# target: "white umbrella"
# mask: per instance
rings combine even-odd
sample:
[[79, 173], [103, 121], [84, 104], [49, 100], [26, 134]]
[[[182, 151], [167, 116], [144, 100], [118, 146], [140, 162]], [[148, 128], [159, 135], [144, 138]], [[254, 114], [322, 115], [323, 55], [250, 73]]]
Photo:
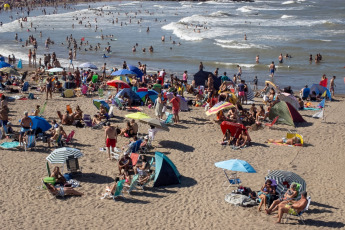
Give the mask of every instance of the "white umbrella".
[[56, 149], [45, 159], [49, 162], [53, 164], [58, 163], [64, 164], [66, 160], [68, 157], [73, 155], [75, 159], [76, 158], [79, 158], [83, 156], [83, 155], [80, 150], [74, 148], [64, 147], [62, 148]]
[[93, 69], [97, 70], [98, 69], [97, 66], [91, 63], [87, 62], [88, 63], [83, 63], [78, 67], [82, 68]]
[[55, 67], [57, 68], [52, 68], [48, 70], [47, 71], [51, 73], [53, 73], [62, 72], [63, 70], [63, 68]]

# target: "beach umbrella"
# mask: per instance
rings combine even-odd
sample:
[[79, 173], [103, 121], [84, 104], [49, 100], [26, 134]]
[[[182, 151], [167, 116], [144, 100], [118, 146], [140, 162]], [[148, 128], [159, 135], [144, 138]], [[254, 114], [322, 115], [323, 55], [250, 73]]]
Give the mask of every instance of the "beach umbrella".
[[5, 61], [5, 60], [4, 56], [1, 56], [0, 54], [0, 61]]
[[134, 76], [138, 75], [136, 73], [126, 69], [122, 69], [111, 73], [111, 76]]
[[144, 103], [146, 99], [146, 95], [148, 95], [148, 92], [146, 91], [139, 91], [141, 92], [136, 92], [136, 93], [140, 98]]
[[58, 73], [63, 71], [63, 68], [55, 67], [57, 68], [52, 68], [48, 70], [47, 71], [51, 73]]
[[0, 61], [0, 68], [8, 67], [12, 66], [10, 64], [4, 61]]
[[4, 8], [10, 8], [10, 6], [7, 2], [5, 5], [4, 3]]
[[129, 70], [137, 74], [137, 77], [141, 79], [139, 80], [142, 80], [143, 72], [138, 68], [134, 66], [130, 65], [128, 65]]
[[144, 119], [139, 119], [139, 121], [146, 124], [151, 125], [159, 129], [166, 130], [164, 131], [169, 131], [169, 127], [167, 126], [163, 123], [157, 119], [155, 118], [142, 118]]
[[140, 88], [136, 91], [139, 92], [147, 92], [149, 90], [146, 88]]
[[10, 67], [2, 67], [4, 68], [0, 68], [0, 72], [7, 73], [12, 76], [20, 76], [21, 74], [16, 70]]
[[291, 184], [294, 182], [300, 184], [301, 184], [300, 192], [301, 191], [306, 191], [306, 184], [305, 180], [300, 177], [300, 176], [293, 172], [287, 171], [277, 170], [273, 170], [272, 172], [271, 170], [265, 178], [265, 180], [270, 179], [272, 179], [276, 181], [277, 182], [277, 186], [276, 190], [279, 194], [283, 194], [289, 189]]
[[276, 91], [278, 91], [278, 89], [277, 85], [270, 81], [265, 81], [265, 84], [268, 84], [275, 88]]
[[236, 106], [234, 106], [234, 105], [228, 102], [222, 101], [223, 102], [219, 102], [212, 107], [212, 108], [207, 111], [206, 110], [206, 115], [209, 116], [213, 114], [215, 114], [224, 109], [228, 109]]
[[125, 82], [130, 83], [130, 79], [126, 76], [117, 76], [112, 80], [119, 80]]
[[150, 118], [148, 115], [142, 112], [135, 112], [137, 113], [133, 113], [125, 115], [125, 117], [133, 119], [139, 119]]
[[109, 104], [104, 101], [104, 100], [95, 99], [94, 98], [93, 103], [97, 109], [100, 109], [100, 105], [103, 105], [108, 113], [110, 109]]
[[47, 120], [41, 117], [37, 116], [28, 116], [31, 118], [33, 125], [32, 124], [32, 129], [36, 129], [39, 128], [44, 132], [52, 128], [52, 127]]
[[80, 65], [79, 66], [80, 68], [93, 69], [97, 70], [98, 69], [97, 66], [91, 63], [87, 62], [88, 63], [83, 63]]
[[235, 159], [231, 159], [226, 161], [216, 162], [215, 165], [216, 167], [232, 171], [250, 173], [256, 173], [256, 170], [247, 162], [243, 160]]
[[64, 147], [62, 148], [56, 149], [45, 159], [49, 162], [53, 164], [55, 164], [59, 163], [64, 164], [66, 160], [70, 156], [74, 156], [74, 158], [79, 158], [83, 156], [82, 152], [79, 150], [74, 148]]
[[113, 81], [109, 81], [108, 80], [107, 85], [117, 88], [122, 88], [120, 89], [126, 88], [130, 88], [130, 87], [126, 82], [119, 80], [111, 80]]
[[151, 102], [155, 102], [155, 101], [158, 97], [158, 92], [157, 92], [154, 90], [148, 90], [148, 94], [149, 98], [153, 101]]

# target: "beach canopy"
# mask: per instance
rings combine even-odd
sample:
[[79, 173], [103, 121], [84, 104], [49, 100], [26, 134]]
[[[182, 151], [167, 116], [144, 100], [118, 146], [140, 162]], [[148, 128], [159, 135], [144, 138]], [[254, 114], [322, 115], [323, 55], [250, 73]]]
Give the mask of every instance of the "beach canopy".
[[81, 68], [89, 69], [93, 69], [97, 70], [98, 69], [97, 66], [89, 62], [85, 62], [87, 63], [82, 63], [82, 64], [78, 66]]
[[16, 70], [10, 67], [2, 67], [4, 68], [0, 68], [0, 72], [6, 73], [12, 76], [20, 76], [21, 74]]
[[33, 125], [32, 124], [32, 129], [37, 129], [39, 128], [44, 132], [52, 128], [52, 127], [46, 119], [38, 116], [28, 116], [31, 118]]
[[142, 112], [135, 112], [137, 113], [133, 113], [125, 115], [125, 117], [132, 119], [140, 119], [149, 118], [151, 117], [146, 114]]
[[243, 160], [235, 159], [231, 159], [226, 161], [216, 162], [215, 165], [216, 167], [228, 170], [240, 172], [251, 173], [256, 173], [256, 170], [247, 162]]
[[70, 156], [74, 156], [74, 158], [79, 158], [83, 156], [82, 152], [79, 150], [74, 148], [64, 147], [63, 148], [59, 148], [54, 150], [46, 159], [49, 162], [53, 164], [55, 164], [59, 163], [64, 164], [66, 160]]
[[320, 95], [323, 95], [321, 96], [330, 100], [332, 100], [331, 94], [328, 88], [325, 87], [318, 84], [313, 84], [310, 88], [310, 92], [311, 92], [315, 91], [316, 95], [322, 94]]
[[300, 191], [306, 191], [306, 184], [305, 180], [300, 177], [300, 176], [293, 172], [287, 171], [277, 170], [273, 170], [272, 172], [271, 170], [265, 178], [265, 180], [270, 179], [272, 179], [276, 181], [277, 185], [276, 191], [280, 194], [283, 195], [290, 187], [293, 182], [300, 184], [301, 184]]
[[0, 61], [0, 68], [9, 67], [10, 67], [12, 66], [8, 63], [4, 61]]
[[55, 67], [56, 68], [52, 68], [48, 70], [46, 70], [50, 73], [56, 73], [63, 72], [63, 68]]
[[126, 76], [116, 76], [116, 78], [115, 76], [113, 80], [118, 80], [128, 83], [130, 83], [130, 79]]
[[108, 81], [107, 84], [108, 85], [116, 88], [120, 88], [122, 89], [126, 88], [130, 88], [129, 84], [123, 81], [119, 80], [110, 80], [112, 81]]
[[137, 77], [141, 79], [139, 80], [142, 80], [143, 72], [138, 68], [134, 66], [130, 65], [128, 65], [129, 70], [137, 74]]
[[126, 69], [122, 69], [111, 73], [111, 76], [134, 76], [138, 75], [136, 73]]
[[97, 109], [100, 109], [100, 105], [103, 105], [108, 113], [110, 109], [109, 104], [104, 101], [104, 100], [95, 99], [94, 98], [93, 103]]
[[280, 101], [284, 101], [289, 103], [291, 105], [297, 110], [299, 109], [299, 103], [296, 97], [288, 93], [282, 93], [278, 95], [278, 97]]
[[295, 127], [295, 123], [304, 122], [306, 122], [305, 121], [298, 111], [290, 104], [289, 103], [284, 101], [281, 101], [273, 105], [269, 112], [269, 119], [273, 120], [275, 118], [278, 116], [279, 116], [278, 123], [289, 125]]
[[217, 78], [212, 72], [208, 72], [200, 70], [200, 71], [194, 74], [194, 79], [196, 87], [197, 86], [205, 86], [206, 83], [208, 79], [208, 76], [211, 74], [213, 78], [214, 82], [214, 88], [218, 91], [221, 84], [221, 77]]
[[159, 129], [161, 129], [165, 131], [169, 131], [169, 127], [157, 119], [155, 118], [142, 118], [144, 119], [139, 119], [139, 121], [146, 124], [151, 125]]
[[223, 121], [221, 124], [221, 129], [224, 135], [227, 129], [229, 129], [232, 137], [238, 138], [241, 133], [241, 130], [244, 129], [249, 141], [251, 140], [248, 132], [246, 128], [243, 124], [235, 123], [227, 121]]
[[163, 153], [159, 152], [155, 152], [155, 175], [153, 187], [166, 186], [176, 184], [180, 184], [180, 178], [181, 176], [173, 162], [165, 155]]
[[212, 107], [212, 108], [207, 111], [206, 110], [206, 115], [209, 116], [213, 114], [215, 114], [224, 109], [228, 109], [236, 106], [234, 106], [234, 105], [228, 102], [222, 101], [223, 102], [219, 102]]

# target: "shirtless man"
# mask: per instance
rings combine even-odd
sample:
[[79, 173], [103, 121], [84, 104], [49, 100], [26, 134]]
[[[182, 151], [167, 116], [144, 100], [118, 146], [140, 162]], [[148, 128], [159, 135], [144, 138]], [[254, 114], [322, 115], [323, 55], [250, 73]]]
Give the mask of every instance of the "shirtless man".
[[301, 194], [301, 199], [297, 201], [289, 201], [289, 203], [283, 202], [280, 204], [279, 205], [278, 211], [278, 215], [274, 217], [278, 218], [278, 221], [277, 219], [276, 223], [280, 223], [283, 215], [285, 214], [283, 213], [288, 213], [293, 215], [297, 215], [299, 213], [304, 210], [308, 203], [307, 196], [307, 192], [305, 191], [304, 190]]
[[137, 135], [138, 131], [138, 125], [133, 118], [131, 121], [131, 126], [133, 130], [133, 135]]
[[110, 160], [111, 159], [110, 154], [110, 147], [112, 148], [112, 152], [114, 152], [114, 148], [116, 147], [117, 137], [117, 132], [115, 127], [110, 125], [110, 122], [108, 122], [106, 123], [105, 134], [105, 139], [107, 150], [108, 156], [108, 160]]
[[336, 76], [333, 76], [333, 77], [330, 82], [330, 90], [332, 97], [334, 97], [334, 93], [335, 89], [336, 86], [334, 80], [335, 82]]
[[33, 123], [30, 117], [28, 117], [28, 113], [26, 110], [24, 113], [24, 118], [21, 119], [21, 124], [20, 122], [21, 128], [19, 138], [20, 146], [23, 142], [23, 138], [24, 134], [31, 130], [31, 128], [33, 124]]
[[280, 64], [281, 63], [282, 65], [283, 61], [283, 57], [282, 52], [278, 58]]
[[274, 77], [274, 73], [276, 69], [275, 66], [274, 62], [272, 60], [272, 62], [269, 67], [270, 72], [272, 79]]
[[72, 125], [74, 120], [75, 119], [71, 116], [70, 116], [68, 111], [66, 111], [66, 112], [63, 116], [60, 111], [57, 111], [57, 113], [59, 117], [61, 120], [61, 124], [66, 125]]

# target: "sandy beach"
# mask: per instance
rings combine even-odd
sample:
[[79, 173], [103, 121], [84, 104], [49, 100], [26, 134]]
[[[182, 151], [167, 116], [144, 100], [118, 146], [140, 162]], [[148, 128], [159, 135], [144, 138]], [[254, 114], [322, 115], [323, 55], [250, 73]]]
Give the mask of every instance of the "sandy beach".
[[[192, 107], [191, 112], [181, 112], [181, 123], [170, 127], [170, 132], [159, 132], [154, 143], [154, 150], [164, 153], [174, 162], [182, 176], [180, 185], [169, 186], [156, 188], [148, 187], [145, 191], [139, 190], [116, 200], [99, 200], [106, 186], [113, 183], [114, 177], [118, 172], [116, 161], [107, 161], [105, 153], [98, 150], [104, 146], [104, 131], [65, 126], [66, 133], [76, 129], [75, 141], [71, 146], [80, 149], [85, 155], [79, 161], [83, 171], [83, 176], [78, 178], [82, 186], [76, 189], [86, 194], [82, 197], [74, 197], [57, 199], [45, 190], [39, 190], [41, 179], [46, 176], [45, 159], [52, 150], [39, 142], [34, 151], [14, 150], [1, 150], [1, 182], [0, 186], [2, 193], [0, 200], [2, 213], [0, 222], [4, 229], [32, 229], [57, 228], [100, 229], [117, 228], [130, 229], [134, 228], [149, 229], [241, 229], [245, 226], [250, 229], [275, 228], [274, 219], [263, 212], [259, 213], [256, 207], [248, 208], [232, 206], [224, 201], [224, 196], [231, 191], [225, 191], [222, 185], [226, 179], [221, 169], [214, 167], [215, 162], [236, 158], [248, 161], [257, 170], [256, 174], [239, 173], [244, 185], [258, 191], [263, 183], [268, 170], [280, 169], [295, 172], [305, 179], [308, 192], [312, 199], [310, 210], [304, 214], [307, 226], [299, 227], [304, 229], [329, 228], [343, 228], [344, 202], [342, 198], [344, 165], [343, 149], [344, 137], [344, 102], [342, 98], [326, 104], [326, 122], [312, 118], [313, 111], [301, 111], [306, 122], [295, 128], [278, 124], [275, 129], [265, 129], [249, 133], [254, 143], [250, 147], [240, 150], [233, 150], [229, 147], [223, 148], [219, 143], [222, 137], [220, 126], [213, 121], [214, 116], [206, 117], [204, 108]], [[68, 104], [74, 109], [76, 105], [80, 105], [81, 109], [91, 114], [97, 113], [91, 97], [63, 98], [54, 93], [53, 100], [49, 100], [44, 115], [50, 121], [57, 118], [56, 111], [61, 110]], [[35, 105], [44, 103], [45, 96], [35, 93], [40, 99], [10, 102], [10, 119], [16, 129], [24, 111], [33, 109]], [[268, 138], [280, 138], [285, 136], [288, 129], [296, 131], [304, 136], [306, 146], [301, 148], [271, 145], [263, 143]], [[112, 124], [124, 127], [126, 111], [114, 110], [115, 118], [111, 119]], [[298, 220], [294, 220], [284, 225], [280, 225], [279, 229], [297, 229]], [[120, 136], [118, 146], [124, 146], [129, 139]], [[147, 132], [147, 125], [139, 123], [139, 133]], [[154, 110], [144, 107], [144, 113], [154, 116]]]

